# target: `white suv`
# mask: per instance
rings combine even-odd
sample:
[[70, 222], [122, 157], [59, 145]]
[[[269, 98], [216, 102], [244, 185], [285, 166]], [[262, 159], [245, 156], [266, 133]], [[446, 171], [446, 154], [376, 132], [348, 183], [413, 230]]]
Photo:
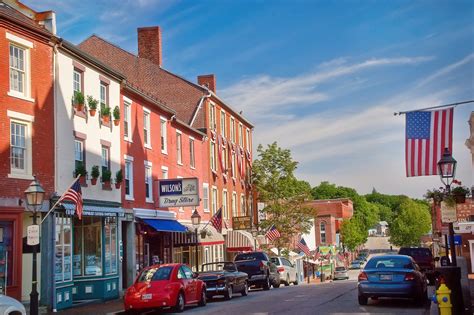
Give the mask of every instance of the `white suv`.
[[275, 264], [280, 275], [281, 282], [285, 284], [285, 286], [289, 286], [291, 282], [295, 285], [298, 285], [298, 278], [296, 269], [294, 265], [287, 259], [283, 257], [272, 257], [271, 256], [270, 261]]

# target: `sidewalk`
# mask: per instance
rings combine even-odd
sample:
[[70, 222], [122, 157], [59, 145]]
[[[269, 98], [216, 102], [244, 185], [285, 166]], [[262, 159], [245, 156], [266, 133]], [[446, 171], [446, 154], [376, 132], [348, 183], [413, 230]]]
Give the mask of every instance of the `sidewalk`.
[[[59, 311], [54, 313], [41, 308], [39, 314], [44, 315], [62, 314], [73, 315], [84, 315], [88, 314], [101, 315], [112, 315], [123, 311], [123, 301], [121, 298], [116, 300], [104, 301], [99, 300], [97, 301], [93, 301], [87, 304], [80, 306], [76, 306], [72, 308]], [[29, 315], [29, 309], [30, 308], [26, 307], [27, 311], [27, 315]]]

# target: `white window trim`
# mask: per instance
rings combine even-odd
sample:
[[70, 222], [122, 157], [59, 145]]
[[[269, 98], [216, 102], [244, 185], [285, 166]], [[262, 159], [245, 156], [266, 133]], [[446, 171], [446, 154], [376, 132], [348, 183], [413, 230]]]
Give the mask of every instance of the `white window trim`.
[[239, 215], [239, 209], [238, 204], [239, 202], [237, 197], [237, 193], [234, 191], [235, 192], [232, 192], [231, 206], [232, 214], [233, 218], [234, 216], [234, 209], [232, 209], [234, 204], [233, 200], [235, 200], [235, 213], [237, 218]]
[[[148, 149], [152, 149], [151, 142], [151, 111], [148, 109], [144, 107], [143, 106], [143, 110], [144, 114], [148, 114], [148, 122], [149, 120], [148, 129], [148, 135], [147, 139], [144, 139], [144, 147]], [[145, 122], [143, 122], [143, 126], [145, 126]], [[145, 144], [145, 140], [147, 140], [147, 144]]]
[[13, 97], [21, 99], [30, 102], [34, 103], [35, 99], [31, 98], [31, 65], [30, 50], [34, 47], [33, 43], [27, 40], [10, 33], [6, 31], [6, 38], [9, 42], [21, 47], [21, 48], [25, 49], [25, 89], [24, 93], [18, 93], [20, 92], [10, 90], [10, 85], [7, 95]]
[[235, 118], [232, 116], [230, 116], [230, 127], [229, 125], [230, 132], [229, 137], [231, 142], [234, 143], [235, 143], [236, 138], [236, 134], [235, 125], [236, 127]]
[[32, 42], [17, 36], [8, 32], [6, 32], [6, 39], [7, 39], [12, 42], [14, 42], [29, 49], [33, 48], [34, 46]]
[[[167, 147], [168, 149], [167, 142], [167, 123], [168, 121], [166, 117], [162, 116], [160, 116], [160, 148], [161, 146], [161, 138], [162, 136], [164, 139], [164, 149], [161, 150], [162, 154], [168, 154]], [[165, 132], [164, 137], [163, 137], [162, 133], [161, 124], [163, 122], [165, 122]]]
[[161, 178], [164, 179], [168, 179], [169, 177], [169, 170], [167, 166], [162, 166], [161, 169], [162, 171], [166, 171], [167, 173], [167, 177], [165, 178]]
[[[218, 211], [219, 207], [218, 208], [219, 196], [219, 191], [217, 187], [213, 185], [211, 189], [211, 205], [210, 209], [213, 216]], [[214, 189], [216, 192], [216, 205], [215, 212], [212, 211], [213, 200], [213, 193]]]
[[[207, 195], [208, 205], [207, 203], [208, 208], [204, 208], [204, 202], [203, 205], [203, 212], [208, 213], [210, 212], [210, 204], [209, 193], [210, 195], [209, 185], [208, 183], [204, 183], [202, 184], [203, 186], [203, 194], [204, 194], [204, 187], [207, 187], [207, 191], [208, 197]], [[203, 195], [203, 199], [204, 199], [204, 195]]]
[[[195, 164], [196, 166], [196, 148], [194, 145], [193, 149], [194, 155], [194, 166], [192, 166], [191, 161], [191, 155], [190, 158], [190, 168], [192, 169], [196, 169]], [[195, 142], [196, 144], [195, 138], [191, 136], [189, 136], [189, 145], [190, 147], [191, 139], [195, 145]]]
[[132, 156], [124, 155], [124, 160], [128, 162], [131, 162], [131, 176], [132, 174], [130, 181], [130, 195], [125, 194], [125, 199], [128, 200], [133, 201], [134, 199], [134, 189], [133, 180], [134, 182], [133, 173], [133, 163], [134, 159]]
[[[246, 215], [247, 211], [247, 210], [242, 207], [243, 204], [244, 208], [246, 205], [245, 200], [245, 196], [242, 192], [240, 195], [240, 207], [241, 213], [242, 215]], [[242, 204], [242, 199], [244, 201]]]
[[[227, 189], [223, 189], [222, 192], [222, 200], [221, 205], [222, 205], [224, 209], [224, 205], [225, 207], [225, 212], [223, 208], [223, 218], [225, 219], [229, 219], [229, 215], [228, 198], [229, 194]], [[226, 197], [224, 201], [224, 198], [224, 194], [226, 194]]]
[[244, 138], [243, 140], [244, 136], [243, 125], [242, 123], [239, 123], [238, 128], [239, 144], [243, 149], [244, 145]]
[[[227, 124], [226, 123], [226, 115], [227, 117], [225, 110], [221, 109], [220, 112], [220, 124], [221, 122], [220, 130], [221, 128], [220, 133], [223, 137], [227, 138], [226, 132], [226, 128], [225, 128]], [[222, 117], [224, 114], [224, 126], [222, 126]]]
[[[125, 136], [124, 134], [124, 140], [128, 142], [133, 143], [133, 141], [131, 135], [132, 124], [131, 120], [132, 120], [131, 114], [132, 110], [132, 100], [124, 96], [123, 95], [124, 109], [125, 110], [127, 110], [128, 107], [129, 112], [126, 114], [128, 114], [128, 118], [129, 120], [127, 121], [128, 129], [128, 136]], [[126, 102], [128, 105], [127, 107], [125, 104]]]
[[[181, 149], [180, 147], [181, 157], [181, 161], [178, 161], [178, 153], [176, 157], [177, 163], [178, 165], [183, 166], [183, 136], [181, 131], [177, 129], [176, 130], [176, 137], [179, 133], [180, 137], [180, 143]], [[176, 138], [176, 150], [178, 147], [178, 142]]]
[[245, 139], [246, 137], [246, 148], [248, 151], [252, 151], [249, 149], [251, 148], [250, 143], [250, 129], [248, 128], [246, 128]]
[[8, 110], [7, 109], [7, 114], [10, 119], [8, 123], [9, 137], [9, 150], [11, 150], [11, 122], [15, 122], [17, 123], [26, 125], [26, 159], [25, 164], [26, 168], [24, 172], [20, 171], [16, 171], [12, 170], [11, 166], [10, 155], [8, 165], [9, 165], [10, 173], [6, 176], [9, 178], [32, 180], [34, 179], [33, 175], [32, 158], [32, 139], [31, 135], [32, 131], [32, 122], [34, 121], [34, 117], [29, 115]]
[[[153, 196], [153, 175], [152, 162], [145, 160], [144, 162], [145, 170], [145, 172], [147, 168], [150, 168], [151, 176], [151, 182], [149, 188], [150, 198], [146, 198], [146, 202], [149, 203], [154, 203]], [[146, 176], [146, 173], [145, 174]]]

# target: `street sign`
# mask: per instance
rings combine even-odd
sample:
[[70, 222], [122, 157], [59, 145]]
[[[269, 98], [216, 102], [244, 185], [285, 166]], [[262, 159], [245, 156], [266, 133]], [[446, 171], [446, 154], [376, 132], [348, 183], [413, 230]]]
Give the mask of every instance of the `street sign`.
[[243, 216], [239, 217], [233, 217], [232, 220], [232, 226], [233, 230], [251, 230], [252, 225], [250, 216]]
[[457, 221], [456, 205], [449, 205], [444, 202], [441, 202], [441, 219], [442, 223], [452, 223]]
[[193, 206], [199, 206], [200, 201], [199, 196], [199, 183], [198, 178], [178, 178], [176, 179], [160, 179], [158, 184], [159, 192], [159, 207], [162, 208], [176, 207]]
[[33, 246], [39, 244], [39, 225], [31, 225], [27, 227], [27, 245]]

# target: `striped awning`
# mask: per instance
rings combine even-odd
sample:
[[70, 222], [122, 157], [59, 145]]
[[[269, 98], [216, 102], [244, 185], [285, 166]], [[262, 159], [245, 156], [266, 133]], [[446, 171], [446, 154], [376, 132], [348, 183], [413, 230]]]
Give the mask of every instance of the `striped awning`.
[[[219, 245], [224, 244], [224, 239], [222, 235], [212, 226], [208, 224], [202, 223], [201, 224], [198, 229], [198, 244], [202, 246]], [[184, 223], [182, 224], [188, 228], [188, 233], [173, 233], [173, 244], [176, 246], [187, 246], [195, 244], [195, 238], [194, 227], [190, 224]], [[204, 232], [202, 231], [205, 226]]]
[[254, 238], [251, 233], [241, 230], [233, 230], [227, 232], [226, 245], [227, 251], [232, 252], [237, 252], [250, 251], [254, 250]]

